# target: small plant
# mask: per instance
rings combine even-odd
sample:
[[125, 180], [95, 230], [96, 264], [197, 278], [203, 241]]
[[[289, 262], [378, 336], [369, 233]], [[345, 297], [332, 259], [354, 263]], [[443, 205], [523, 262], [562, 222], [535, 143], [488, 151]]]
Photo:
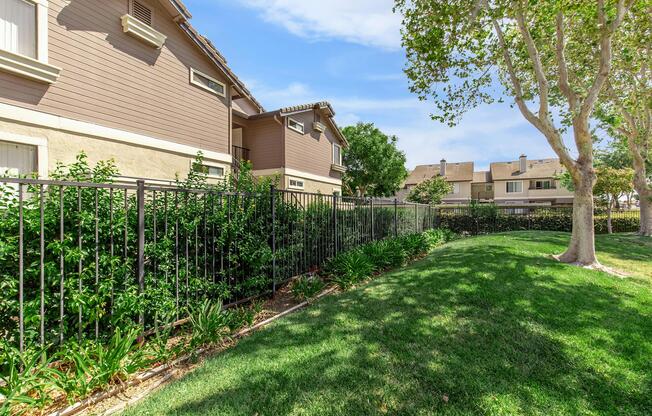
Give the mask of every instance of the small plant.
[[54, 379], [54, 372], [49, 366], [50, 362], [45, 355], [46, 348], [35, 350], [28, 350], [22, 353], [3, 340], [0, 346], [1, 369], [0, 378], [0, 414], [12, 414], [17, 415], [25, 413], [30, 408], [44, 408], [51, 400], [49, 393], [55, 386]]
[[243, 307], [235, 308], [228, 312], [229, 330], [234, 331], [247, 326], [252, 326], [255, 322], [257, 316], [262, 312], [264, 304], [262, 301], [254, 301], [247, 307]]
[[432, 229], [424, 232], [424, 236], [426, 240], [429, 249], [432, 249], [440, 245], [452, 240], [454, 237], [454, 233], [447, 229]]
[[353, 250], [341, 254], [331, 259], [327, 269], [332, 281], [342, 289], [347, 289], [372, 275], [374, 271], [374, 267], [370, 260], [362, 250]]
[[214, 302], [209, 299], [205, 300], [196, 307], [191, 307], [189, 311], [189, 319], [192, 330], [191, 341], [190, 340], [191, 347], [195, 348], [201, 345], [217, 343], [229, 334], [230, 322], [230, 314], [223, 311], [221, 301]]
[[299, 300], [304, 300], [312, 298], [322, 291], [325, 285], [323, 281], [316, 276], [311, 274], [302, 276], [295, 280], [292, 286], [292, 293], [295, 298]]

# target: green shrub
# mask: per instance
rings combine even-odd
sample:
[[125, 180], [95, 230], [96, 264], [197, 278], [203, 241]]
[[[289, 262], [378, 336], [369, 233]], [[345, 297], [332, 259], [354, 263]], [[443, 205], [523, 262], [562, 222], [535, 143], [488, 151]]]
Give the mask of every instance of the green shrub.
[[326, 269], [332, 281], [342, 289], [346, 289], [356, 284], [371, 276], [374, 271], [374, 267], [368, 257], [364, 254], [362, 250], [356, 249], [338, 255], [329, 261]]
[[229, 314], [223, 311], [221, 301], [212, 301], [207, 299], [195, 307], [191, 307], [189, 311], [189, 320], [192, 332], [191, 339], [191, 346], [196, 347], [206, 344], [212, 344], [220, 341], [229, 334], [230, 323], [230, 318]]
[[224, 312], [227, 315], [228, 327], [230, 331], [235, 331], [247, 326], [251, 326], [255, 323], [256, 317], [263, 311], [264, 301], [254, 301], [248, 306], [234, 308]]
[[408, 258], [412, 258], [422, 254], [429, 250], [428, 242], [424, 234], [409, 234], [398, 238], [398, 242], [403, 248]]
[[425, 231], [423, 234], [427, 244], [428, 249], [432, 249], [453, 239], [455, 235], [451, 230], [438, 228]]
[[322, 291], [325, 285], [324, 282], [314, 275], [306, 275], [302, 276], [295, 280], [292, 286], [292, 293], [295, 298], [299, 300], [303, 300], [312, 298]]

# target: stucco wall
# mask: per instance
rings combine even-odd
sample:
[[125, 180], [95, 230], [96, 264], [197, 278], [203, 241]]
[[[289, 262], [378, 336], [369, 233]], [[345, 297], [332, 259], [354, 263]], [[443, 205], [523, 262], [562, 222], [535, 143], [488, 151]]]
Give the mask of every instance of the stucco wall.
[[[177, 173], [184, 178], [189, 171], [195, 156], [170, 152], [113, 141], [96, 137], [81, 135], [53, 129], [26, 125], [5, 121], [0, 121], [0, 142], [4, 132], [24, 136], [46, 139], [48, 152], [48, 171], [52, 171], [56, 166], [57, 162], [68, 164], [74, 161], [77, 154], [83, 150], [88, 156], [89, 161], [92, 165], [101, 160], [114, 159], [121, 175], [157, 179], [174, 180]], [[223, 167], [227, 174], [230, 169], [230, 165], [205, 159], [209, 164]]]

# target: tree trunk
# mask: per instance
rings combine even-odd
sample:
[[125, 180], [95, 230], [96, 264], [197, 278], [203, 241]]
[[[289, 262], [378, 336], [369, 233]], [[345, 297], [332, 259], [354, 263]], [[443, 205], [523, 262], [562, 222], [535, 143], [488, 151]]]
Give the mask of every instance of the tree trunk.
[[578, 264], [584, 266], [599, 266], [595, 252], [594, 209], [593, 191], [594, 179], [594, 174], [591, 167], [581, 167], [579, 173], [579, 180], [575, 180], [575, 194], [573, 202], [573, 222], [571, 240], [568, 249], [562, 254], [557, 257], [560, 262]]
[[652, 191], [646, 185], [645, 189], [636, 189], [639, 194], [640, 202], [640, 226], [639, 233], [641, 236], [652, 237]]
[[607, 215], [607, 230], [608, 234], [613, 234], [612, 219], [612, 204], [613, 200], [608, 196]]

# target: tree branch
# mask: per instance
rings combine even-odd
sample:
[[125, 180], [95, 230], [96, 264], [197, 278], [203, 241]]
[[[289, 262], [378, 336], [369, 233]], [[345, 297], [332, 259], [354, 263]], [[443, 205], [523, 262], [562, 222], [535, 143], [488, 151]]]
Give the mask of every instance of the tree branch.
[[556, 52], [558, 61], [560, 81], [560, 89], [562, 93], [567, 99], [569, 103], [569, 107], [572, 113], [575, 114], [577, 110], [578, 102], [577, 94], [573, 91], [570, 85], [569, 80], [568, 66], [566, 61], [565, 52], [565, 37], [563, 23], [563, 15], [562, 11], [559, 11], [556, 18], [556, 37], [557, 41], [556, 46]]
[[542, 120], [549, 120], [549, 85], [540, 58], [540, 54], [526, 25], [522, 7], [518, 6], [516, 12], [516, 19], [519, 30], [524, 39], [527, 49], [529, 57], [532, 62], [539, 89], [539, 118]]
[[547, 117], [545, 123], [529, 109], [523, 97], [523, 92], [521, 83], [516, 73], [504, 36], [502, 29], [496, 19], [492, 19], [492, 23], [497, 36], [511, 83], [514, 90], [515, 100], [523, 116], [543, 134], [564, 165], [568, 168], [572, 175], [577, 175], [577, 164], [571, 157], [563, 143], [560, 133], [552, 124]]

